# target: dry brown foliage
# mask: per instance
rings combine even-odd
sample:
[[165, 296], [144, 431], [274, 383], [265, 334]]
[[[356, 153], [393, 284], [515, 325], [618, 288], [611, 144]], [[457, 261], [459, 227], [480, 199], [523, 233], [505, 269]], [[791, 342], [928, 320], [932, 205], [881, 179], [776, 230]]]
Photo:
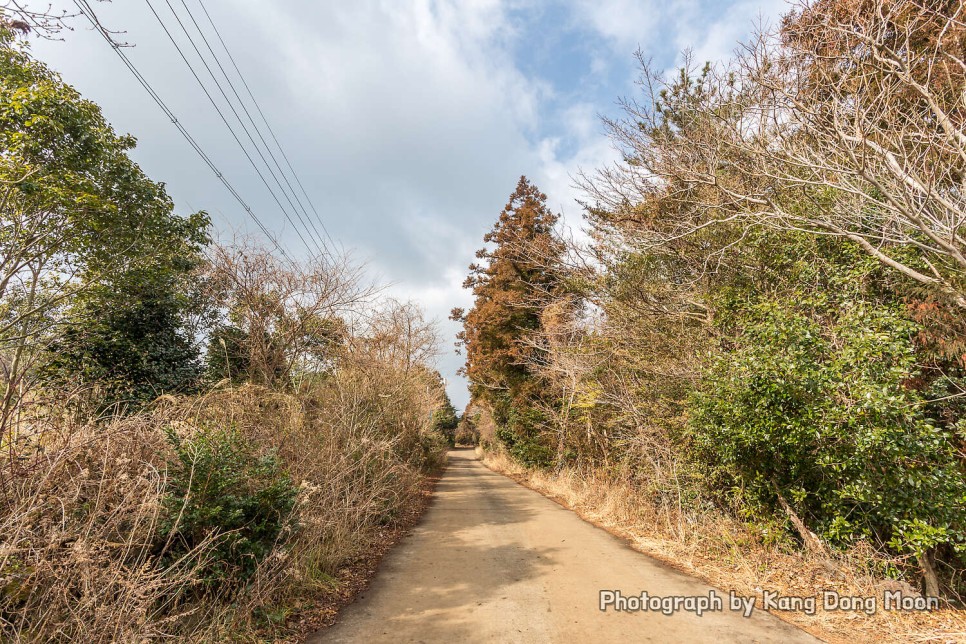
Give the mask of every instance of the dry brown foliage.
[[966, 214], [962, 191], [966, 154], [966, 110], [961, 96], [966, 70], [966, 18], [962, 2], [922, 2], [918, 0], [801, 0], [777, 31], [758, 33], [726, 64], [700, 68], [690, 60], [681, 76], [669, 78], [641, 57], [643, 99], [624, 101], [625, 118], [605, 122], [628, 163], [606, 168], [580, 182], [597, 207], [610, 212], [620, 226], [639, 229], [641, 243], [667, 247], [717, 231], [721, 238], [703, 254], [716, 258], [751, 229], [768, 227], [847, 239], [896, 272], [965, 306], [966, 241], [962, 232]]
[[[344, 361], [338, 370], [294, 395], [252, 385], [217, 389], [202, 397], [164, 397], [140, 415], [80, 425], [52, 414], [21, 429], [17, 445], [4, 450], [0, 463], [6, 484], [0, 495], [0, 639], [7, 641], [126, 641], [160, 637], [196, 641], [267, 628], [256, 619], [257, 609], [284, 609], [294, 597], [304, 597], [332, 582], [340, 567], [368, 546], [378, 530], [415, 500], [424, 471], [440, 461], [445, 443], [430, 430], [429, 417], [440, 401], [427, 369], [406, 371], [388, 363]], [[250, 582], [233, 596], [184, 601], [184, 595], [198, 584], [197, 571], [207, 555], [205, 542], [167, 568], [160, 563], [157, 533], [172, 451], [164, 431], [168, 427], [185, 438], [210, 427], [233, 428], [259, 453], [274, 451], [298, 488], [294, 530], [285, 530]]]

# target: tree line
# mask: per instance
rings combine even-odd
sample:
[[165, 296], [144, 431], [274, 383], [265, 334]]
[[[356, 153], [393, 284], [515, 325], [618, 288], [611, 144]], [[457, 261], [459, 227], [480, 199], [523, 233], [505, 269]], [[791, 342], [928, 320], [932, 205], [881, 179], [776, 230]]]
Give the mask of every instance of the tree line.
[[564, 239], [540, 189], [522, 177], [465, 282], [476, 298], [470, 311], [455, 310], [473, 397], [466, 417], [476, 417], [484, 442], [527, 465], [628, 483], [652, 508], [687, 519], [719, 512], [748, 524], [762, 540], [777, 540], [821, 556], [867, 543], [879, 557], [878, 574], [909, 579], [928, 594], [961, 601], [966, 550], [966, 279], [966, 200], [966, 26], [960, 2], [919, 3], [908, 0], [818, 0], [799, 4], [777, 26], [740, 43], [732, 59], [713, 65], [688, 59], [680, 71], [664, 74], [640, 54], [640, 94], [622, 101], [623, 116], [603, 121], [621, 162], [579, 175], [590, 243], [578, 245]]
[[390, 300], [347, 259], [329, 254], [300, 260], [246, 238], [218, 243], [205, 212], [178, 215], [163, 183], [150, 179], [129, 156], [136, 140], [114, 131], [98, 109], [31, 54], [16, 32], [31, 28], [11, 19], [0, 25], [0, 557], [0, 639], [15, 641], [115, 641], [155, 637], [204, 642], [224, 638], [274, 639], [293, 636], [321, 596], [341, 593], [349, 567], [420, 501], [426, 475], [439, 468], [458, 421], [434, 364], [439, 333], [414, 304]]

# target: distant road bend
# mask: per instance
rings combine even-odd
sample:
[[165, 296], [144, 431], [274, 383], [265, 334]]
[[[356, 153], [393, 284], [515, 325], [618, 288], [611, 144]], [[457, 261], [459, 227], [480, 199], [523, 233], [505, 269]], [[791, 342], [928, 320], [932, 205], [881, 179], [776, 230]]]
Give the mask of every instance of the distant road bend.
[[546, 498], [483, 466], [471, 450], [452, 450], [449, 455], [449, 468], [437, 487], [435, 499], [419, 526], [385, 558], [373, 583], [360, 599], [345, 609], [338, 623], [310, 638], [308, 642], [541, 642], [816, 642], [820, 641], [757, 608], [750, 619], [728, 609], [726, 592], [717, 591], [726, 601], [725, 610], [698, 615], [683, 611], [669, 617], [655, 612], [601, 612], [598, 607], [600, 589], [619, 590], [626, 596], [646, 591], [652, 596], [707, 596], [712, 588], [631, 549], [628, 545]]

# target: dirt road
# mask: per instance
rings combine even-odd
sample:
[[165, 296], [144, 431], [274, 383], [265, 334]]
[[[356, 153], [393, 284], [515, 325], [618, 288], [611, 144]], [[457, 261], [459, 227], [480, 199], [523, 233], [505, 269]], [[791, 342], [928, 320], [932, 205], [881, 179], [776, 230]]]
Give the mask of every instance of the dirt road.
[[600, 590], [620, 590], [626, 598], [647, 591], [650, 596], [708, 596], [711, 588], [631, 549], [625, 543], [544, 497], [484, 467], [470, 450], [453, 450], [449, 456], [449, 468], [437, 487], [436, 497], [421, 524], [384, 561], [372, 585], [357, 602], [347, 608], [337, 624], [311, 638], [309, 642], [807, 642], [819, 641], [762, 611], [759, 604], [750, 619], [730, 610], [727, 593], [716, 592], [725, 600], [723, 610], [697, 616], [692, 612], [679, 612], [670, 617], [654, 612], [601, 612], [598, 607]]

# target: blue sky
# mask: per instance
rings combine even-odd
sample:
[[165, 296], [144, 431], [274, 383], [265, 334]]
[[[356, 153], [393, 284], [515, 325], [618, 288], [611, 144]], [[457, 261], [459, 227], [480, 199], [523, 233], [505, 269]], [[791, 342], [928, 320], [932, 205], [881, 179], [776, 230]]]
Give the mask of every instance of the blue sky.
[[[356, 0], [349, 2], [330, 0], [204, 0], [332, 235], [398, 298], [415, 300], [441, 325], [444, 353], [438, 362], [457, 408], [468, 401], [464, 382], [454, 374], [462, 361], [452, 349], [456, 326], [445, 319], [451, 307], [471, 304], [470, 294], [460, 289], [468, 263], [523, 173], [539, 185], [572, 228], [582, 222], [571, 178], [579, 168], [592, 169], [617, 158], [600, 127], [599, 115], [617, 115], [616, 99], [634, 95], [637, 72], [633, 53], [639, 48], [660, 67], [672, 69], [690, 47], [698, 60], [721, 60], [760, 22], [773, 23], [789, 8], [784, 0]], [[208, 210], [223, 237], [258, 230], [178, 134], [105, 43], [77, 19], [62, 42], [34, 42], [33, 50], [87, 97], [99, 103], [115, 128], [139, 138], [134, 156], [151, 177], [165, 182], [180, 211]], [[251, 169], [143, 0], [117, 0], [93, 3], [107, 27], [125, 32], [130, 57], [292, 255], [305, 254], [304, 246]], [[166, 0], [152, 0], [161, 15], [174, 25]], [[198, 0], [184, 2], [199, 14]], [[170, 1], [185, 16], [181, 0]], [[59, 0], [53, 6], [74, 6]]]

